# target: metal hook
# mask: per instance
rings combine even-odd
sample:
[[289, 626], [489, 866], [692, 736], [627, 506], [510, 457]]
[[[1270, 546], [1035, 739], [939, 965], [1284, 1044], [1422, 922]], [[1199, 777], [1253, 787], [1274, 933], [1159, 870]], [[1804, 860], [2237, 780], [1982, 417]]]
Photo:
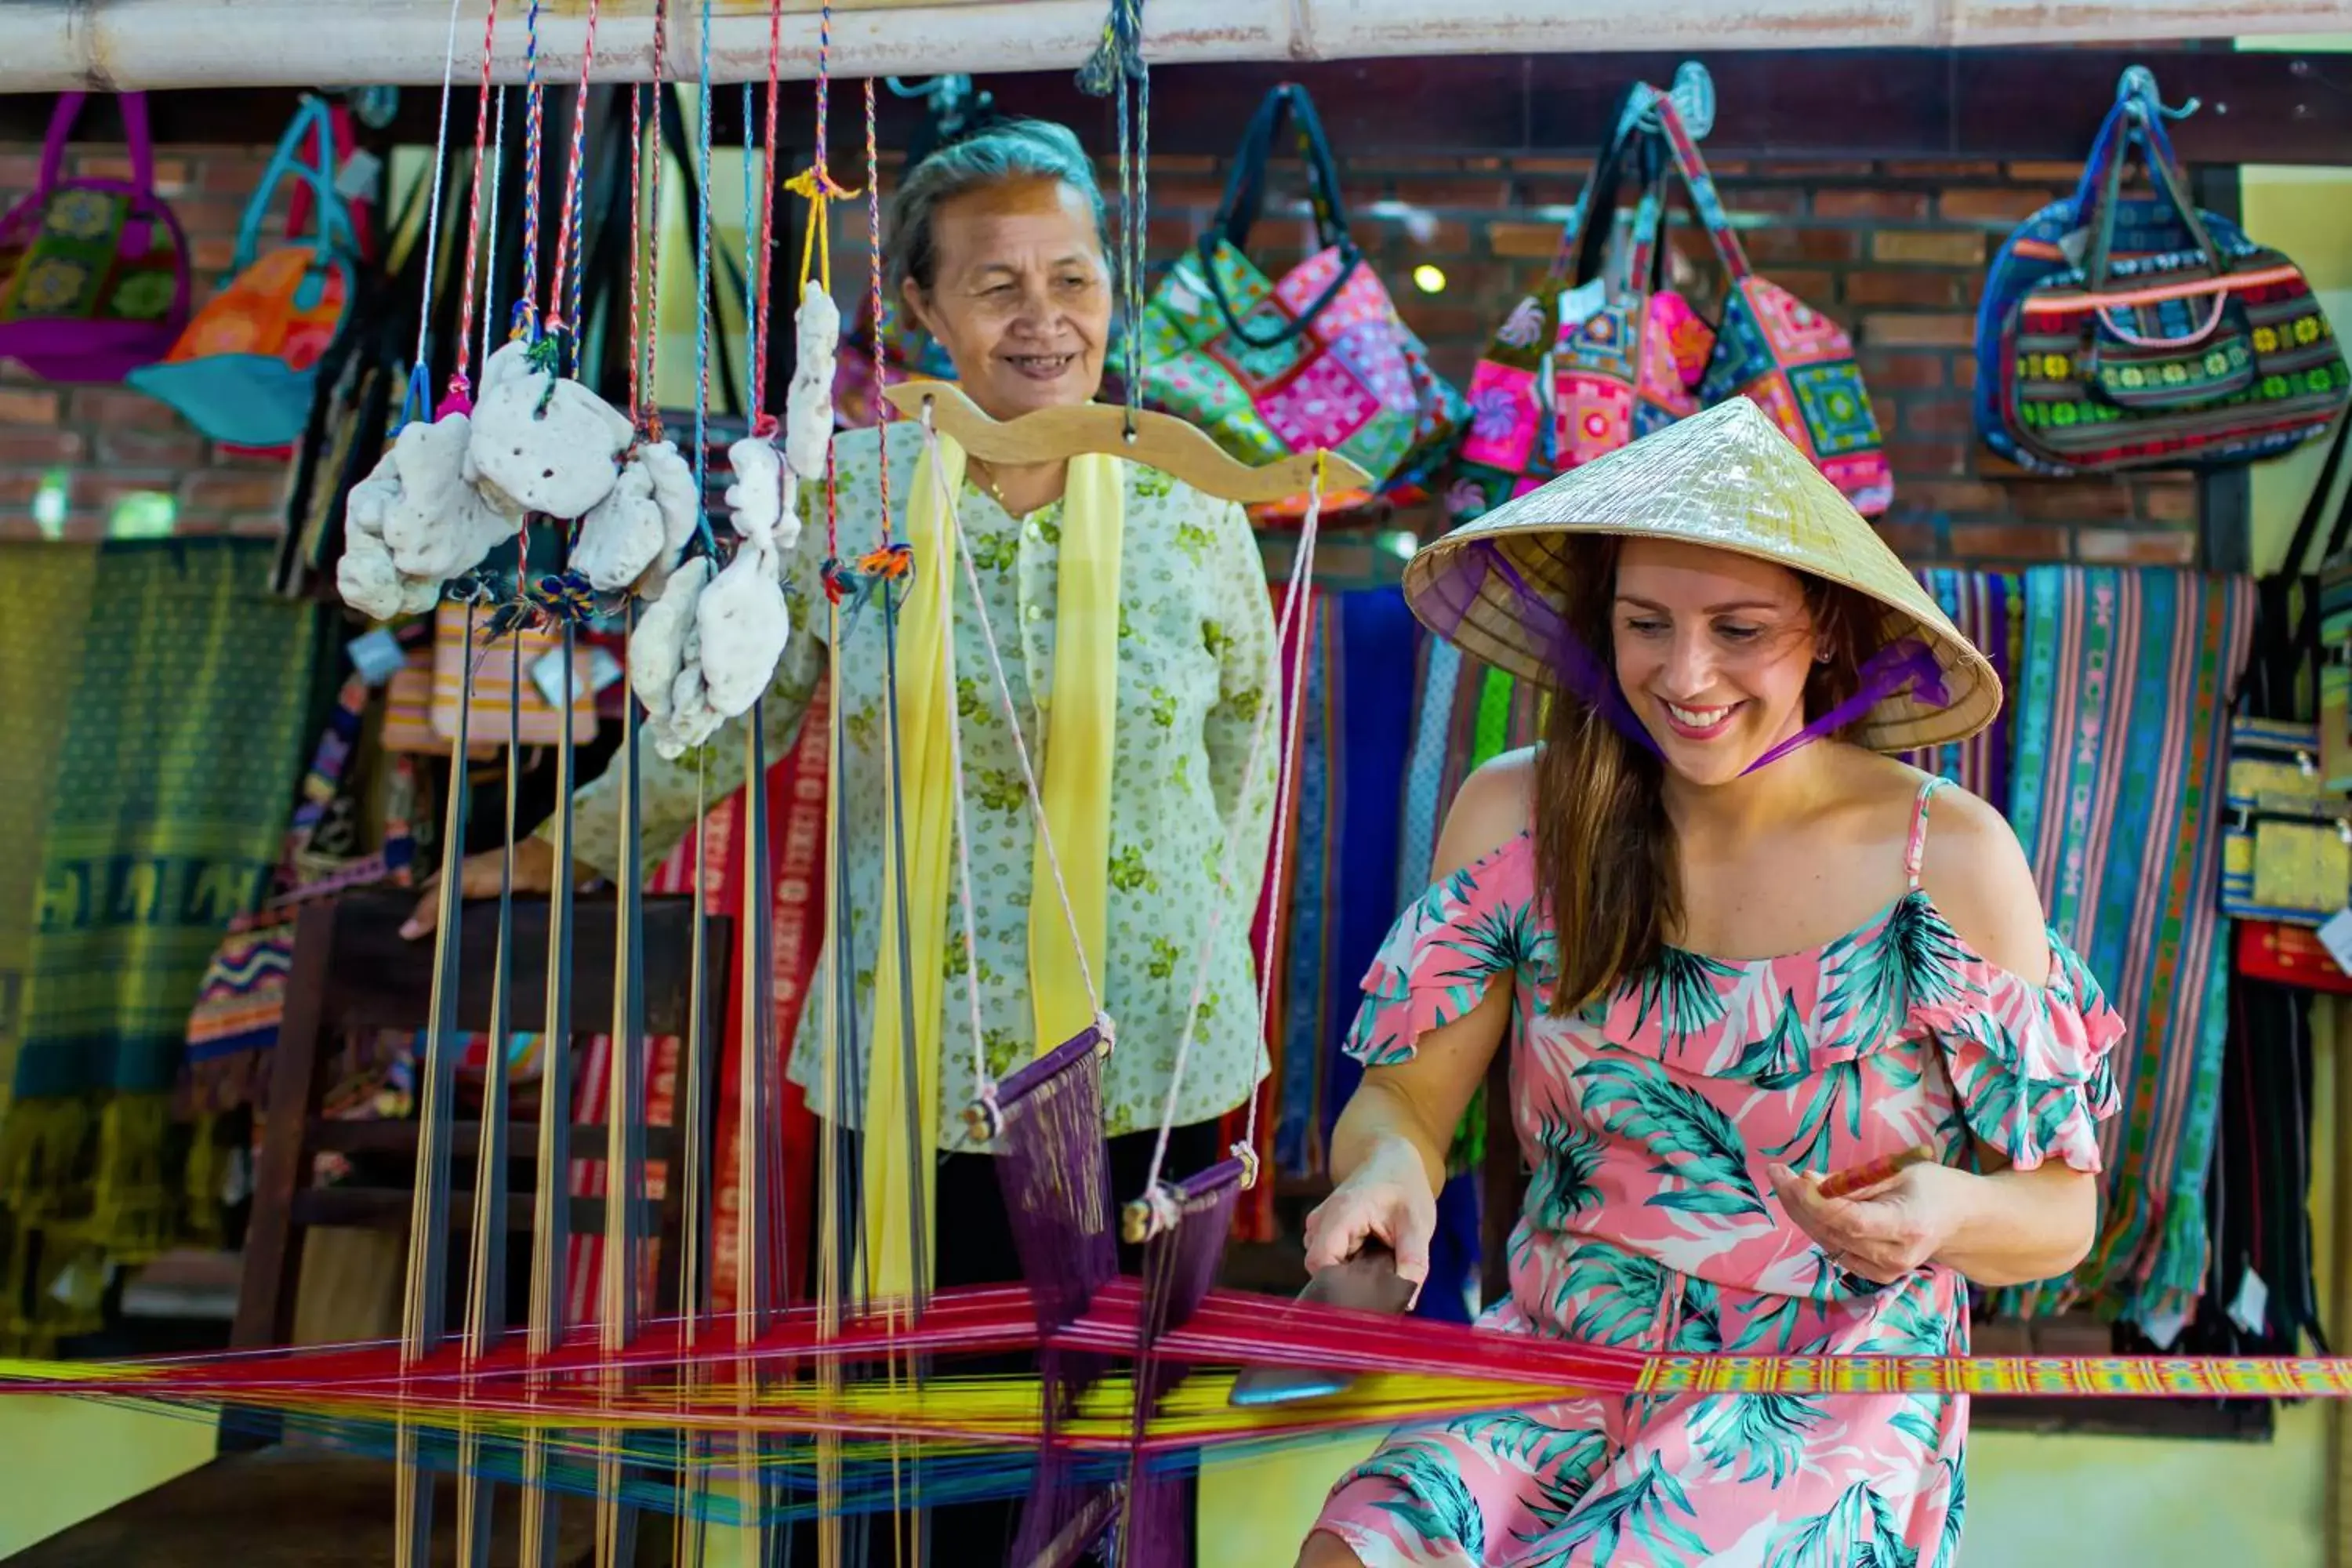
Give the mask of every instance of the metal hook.
[[2133, 112], [2147, 119], [2158, 118], [2181, 120], [2195, 112], [2202, 105], [2200, 99], [2192, 97], [2179, 107], [2165, 105], [2152, 70], [2142, 65], [2135, 64], [2126, 68], [2119, 78], [2116, 89], [2117, 100], [2129, 104]]
[[1711, 74], [1701, 62], [1687, 59], [1678, 67], [1670, 88], [1663, 92], [1641, 83], [1630, 99], [1618, 128], [1619, 138], [1636, 126], [1654, 132], [1659, 129], [1655, 105], [1662, 97], [1672, 101], [1686, 132], [1694, 142], [1703, 140], [1712, 129], [1717, 110], [1717, 95]]

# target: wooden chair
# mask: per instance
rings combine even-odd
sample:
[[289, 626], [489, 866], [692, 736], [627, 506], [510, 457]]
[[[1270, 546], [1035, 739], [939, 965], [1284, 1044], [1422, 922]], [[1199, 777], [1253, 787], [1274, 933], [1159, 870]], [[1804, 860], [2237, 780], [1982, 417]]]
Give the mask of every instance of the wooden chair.
[[[366, 1030], [417, 1031], [429, 1022], [434, 943], [398, 935], [415, 895], [371, 890], [310, 905], [299, 916], [271, 1075], [232, 1343], [240, 1349], [291, 1343], [305, 1237], [315, 1226], [341, 1226], [402, 1232], [409, 1226], [419, 1126], [415, 1121], [331, 1121], [320, 1114], [327, 1062], [347, 1033]], [[647, 898], [644, 903], [645, 1015], [647, 1037], [686, 1034], [689, 1014], [693, 904], [688, 897]], [[617, 904], [608, 899], [579, 900], [574, 915], [572, 1049], [580, 1037], [611, 1032]], [[543, 1028], [549, 906], [544, 900], [518, 900], [513, 912], [511, 1025], [520, 1033]], [[494, 904], [468, 904], [460, 934], [458, 1027], [488, 1028], [496, 948]], [[735, 960], [731, 921], [713, 915], [705, 923], [703, 1016], [707, 1038], [717, 1042], [728, 1016]], [[532, 1222], [529, 1160], [536, 1146], [536, 1109], [520, 1103], [510, 1122], [516, 1184], [508, 1202], [509, 1230], [527, 1234]], [[478, 1121], [459, 1119], [453, 1127], [452, 1227], [468, 1228]], [[321, 1188], [308, 1180], [316, 1154], [329, 1150], [354, 1157], [353, 1180]], [[605, 1215], [602, 1198], [575, 1198], [569, 1208], [573, 1235], [600, 1232]], [[644, 1222], [666, 1243], [676, 1238], [677, 1182], [658, 1211], [649, 1198]], [[678, 1128], [651, 1127], [644, 1137], [648, 1159], [666, 1159], [678, 1147]], [[585, 1158], [605, 1148], [605, 1126], [574, 1124], [572, 1146]], [[527, 1257], [509, 1264], [509, 1279], [526, 1278]], [[460, 1266], [451, 1270], [453, 1288], [463, 1288]]]

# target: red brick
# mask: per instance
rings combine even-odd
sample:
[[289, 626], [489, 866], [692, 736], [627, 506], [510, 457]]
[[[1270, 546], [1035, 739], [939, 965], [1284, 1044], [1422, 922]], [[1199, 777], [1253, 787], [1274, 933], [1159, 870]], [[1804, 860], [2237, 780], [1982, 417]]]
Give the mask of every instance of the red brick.
[[201, 436], [184, 426], [163, 428], [120, 425], [101, 427], [96, 432], [99, 458], [104, 463], [132, 468], [167, 467], [181, 468], [202, 467], [205, 461], [208, 447]]
[[1888, 162], [1885, 171], [1890, 177], [1906, 179], [1950, 180], [1997, 177], [2002, 174], [2000, 163], [1990, 162], [1951, 160], [1899, 160]]
[[17, 424], [37, 426], [54, 425], [60, 416], [61, 398], [57, 391], [12, 388], [0, 389], [0, 424]]
[[1559, 225], [1502, 220], [1486, 225], [1488, 248], [1494, 256], [1549, 260], [1557, 251], [1560, 231]]
[[2076, 531], [2074, 538], [2077, 558], [2087, 563], [2150, 565], [2186, 566], [2195, 563], [2198, 541], [2194, 532], [2187, 530], [2155, 531], [2086, 529]]
[[285, 481], [282, 468], [265, 470], [212, 470], [189, 473], [181, 483], [181, 501], [188, 508], [226, 511], [261, 510], [283, 504]]
[[1933, 229], [1912, 230], [1883, 229], [1872, 234], [1870, 251], [1874, 259], [1884, 262], [1924, 263], [1979, 268], [1985, 262], [1990, 237], [1961, 231]]
[[2052, 184], [2073, 185], [2079, 182], [2084, 168], [2081, 163], [2057, 162], [2015, 161], [2007, 165], [2007, 174], [2015, 180]]
[[2059, 527], [2011, 523], [1957, 523], [1950, 528], [1952, 552], [1957, 559], [1969, 563], [2004, 561], [2036, 562], [2066, 560], [2069, 531]]
[[1978, 363], [1972, 355], [1956, 355], [1949, 363], [1955, 388], [1962, 392], [1971, 392], [1977, 384]]
[[1939, 387], [1945, 384], [1945, 355], [1927, 353], [1895, 353], [1864, 351], [1858, 357], [1866, 384], [1874, 389], [1917, 390]]
[[[72, 159], [74, 172], [87, 177], [129, 182], [132, 177], [132, 166], [127, 154], [83, 153]], [[152, 160], [154, 187], [159, 195], [168, 197], [179, 196], [192, 186], [190, 164], [184, 157], [159, 157]]]
[[1902, 428], [1908, 434], [1930, 436], [1964, 436], [1971, 434], [1974, 428], [1970, 409], [1965, 401], [1951, 397], [1911, 401], [1903, 409]]
[[[1210, 175], [1217, 173], [1218, 159], [1211, 155], [1170, 153], [1154, 151], [1150, 159], [1150, 175], [1155, 185], [1164, 176], [1187, 175]], [[1116, 161], [1111, 158], [1099, 161], [1105, 164], [1110, 183], [1116, 184]]]
[[1745, 160], [1725, 159], [1709, 159], [1707, 164], [1711, 175], [1719, 178], [1745, 177], [1752, 174], [1769, 172]]
[[1835, 189], [1814, 192], [1812, 202], [1813, 216], [1825, 219], [1872, 218], [1875, 219], [1920, 220], [1927, 216], [1931, 199], [1924, 193], [1878, 189]]
[[[236, 259], [236, 240], [233, 235], [205, 237], [191, 237], [190, 252], [193, 267], [205, 274], [216, 273], [228, 268]], [[209, 296], [211, 289], [206, 280], [199, 279], [196, 291], [198, 303]]]
[[1963, 313], [1895, 313], [1878, 312], [1864, 317], [1864, 333], [1873, 346], [1966, 346], [1973, 341], [1973, 319]]
[[1475, 339], [1482, 342], [1490, 336], [1497, 321], [1491, 309], [1484, 305], [1455, 301], [1458, 298], [1450, 291], [1444, 296], [1423, 296], [1409, 285], [1396, 294], [1395, 302], [1402, 321], [1426, 342]]
[[1509, 165], [1519, 174], [1541, 175], [1568, 175], [1580, 178], [1591, 175], [1594, 161], [1589, 158], [1568, 158], [1543, 156], [1513, 158]]
[[1906, 477], [1958, 476], [1966, 472], [1970, 445], [1955, 440], [1898, 438], [1886, 443], [1886, 454], [1899, 481]]
[[1801, 300], [1843, 321], [1844, 313], [1835, 310], [1836, 274], [1825, 268], [1775, 267], [1770, 274], [1772, 281]]
[[265, 149], [245, 150], [223, 149], [199, 161], [196, 184], [199, 189], [210, 195], [250, 198], [269, 154]]
[[75, 423], [94, 428], [126, 426], [142, 428], [166, 429], [185, 428], [178, 415], [166, 404], [140, 393], [123, 388], [84, 388], [74, 391], [71, 397], [71, 417]]
[[1759, 265], [1787, 262], [1831, 262], [1855, 259], [1861, 253], [1862, 234], [1851, 229], [1777, 226], [1747, 231], [1739, 237], [1748, 257]]
[[1938, 200], [1938, 216], [1947, 222], [2012, 225], [2026, 219], [2055, 199], [2054, 194], [2045, 189], [2017, 187], [1947, 190]]
[[2138, 515], [2151, 521], [2178, 523], [2195, 523], [2200, 514], [2199, 491], [2192, 481], [2156, 481], [2142, 483], [2138, 488]]
[[37, 184], [41, 159], [35, 152], [0, 153], [0, 193], [7, 193], [12, 201], [16, 194], [28, 192]]
[[[1936, 560], [1945, 552], [1939, 528], [1933, 522], [1895, 520], [1875, 520], [1873, 525], [1884, 542], [1906, 563], [1915, 565]], [[1902, 500], [1903, 489], [1898, 486], [1897, 501]]]
[[2136, 516], [2135, 498], [2128, 485], [2120, 479], [2083, 477], [2013, 483], [2008, 487], [2012, 509], [2017, 515], [2029, 519], [2067, 521], [2125, 521]]
[[[1806, 192], [1802, 187], [1794, 185], [1745, 185], [1721, 192], [1727, 208], [1736, 217], [1744, 216], [1801, 216], [1806, 209]], [[1821, 209], [1815, 197], [1816, 210], [1823, 217], [1838, 216]]]
[[28, 506], [46, 483], [46, 475], [38, 469], [16, 470], [0, 470], [0, 516]]
[[[1874, 164], [1865, 161], [1810, 160], [1803, 161], [1760, 161], [1753, 165], [1757, 173], [1769, 175], [1792, 176], [1814, 180], [1837, 177], [1867, 177], [1877, 172]], [[1710, 171], [1718, 174], [1724, 172], [1724, 165], [1709, 162]]]
[[143, 471], [107, 469], [84, 471], [76, 476], [72, 499], [76, 507], [105, 510], [127, 497], [162, 494], [169, 497], [181, 481], [177, 472], [167, 469]]
[[1843, 299], [1853, 304], [1948, 307], [1960, 302], [1961, 286], [1958, 274], [1926, 270], [1906, 271], [1858, 271], [1846, 274], [1843, 283]]
[[89, 445], [79, 430], [62, 427], [52, 429], [0, 429], [0, 465], [75, 463], [85, 458]]
[[1426, 240], [1412, 237], [1408, 228], [1406, 237], [1410, 250], [1415, 255], [1434, 258], [1468, 256], [1471, 252], [1471, 232], [1468, 224], [1457, 219], [1441, 219], [1433, 226]]
[[2000, 513], [2006, 510], [2007, 494], [1998, 486], [1969, 480], [1917, 480], [1904, 485], [1897, 492], [1897, 506], [1930, 512], [1958, 513]]

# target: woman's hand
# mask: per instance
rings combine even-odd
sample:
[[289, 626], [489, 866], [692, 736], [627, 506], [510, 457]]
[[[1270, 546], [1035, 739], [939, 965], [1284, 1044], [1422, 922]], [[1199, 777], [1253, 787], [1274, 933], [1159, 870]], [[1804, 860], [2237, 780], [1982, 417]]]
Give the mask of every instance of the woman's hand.
[[1314, 1274], [1349, 1260], [1370, 1237], [1384, 1243], [1394, 1255], [1398, 1275], [1419, 1290], [1429, 1272], [1429, 1252], [1436, 1224], [1435, 1201], [1421, 1153], [1404, 1138], [1391, 1138], [1381, 1141], [1306, 1219], [1307, 1268]]
[[1967, 1222], [1983, 1178], [1949, 1166], [1929, 1163], [1908, 1166], [1892, 1177], [1840, 1198], [1821, 1194], [1822, 1176], [1774, 1163], [1767, 1169], [1788, 1215], [1843, 1269], [1881, 1284], [1894, 1283], [1935, 1259]]
[[[551, 889], [553, 879], [554, 858], [552, 847], [543, 840], [530, 837], [513, 844], [513, 890], [518, 893], [540, 893]], [[460, 870], [460, 896], [468, 900], [494, 897], [499, 893], [505, 872], [506, 850], [496, 847], [464, 858]], [[413, 940], [427, 935], [436, 928], [439, 911], [438, 872], [425, 879], [418, 903], [400, 930], [403, 937]]]

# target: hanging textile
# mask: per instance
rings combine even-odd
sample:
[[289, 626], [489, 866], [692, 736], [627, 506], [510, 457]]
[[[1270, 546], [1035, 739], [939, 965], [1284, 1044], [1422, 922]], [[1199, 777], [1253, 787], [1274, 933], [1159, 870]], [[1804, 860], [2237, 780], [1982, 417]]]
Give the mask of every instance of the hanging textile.
[[2114, 1064], [2127, 1110], [2101, 1127], [2107, 1173], [2102, 1236], [2069, 1279], [1999, 1292], [2001, 1311], [2038, 1316], [2079, 1295], [2116, 1309], [2166, 1343], [2191, 1311], [2207, 1273], [2206, 1189], [2220, 1093], [2229, 954], [2217, 903], [2229, 697], [2247, 658], [2253, 599], [2250, 582], [2175, 570], [2049, 566], [2023, 574], [2021, 649], [2011, 693], [2017, 771], [2009, 813], [2057, 933], [2076, 951], [2130, 1026]]
[[170, 1095], [196, 985], [229, 919], [255, 906], [278, 858], [309, 700], [315, 607], [269, 595], [270, 541], [216, 539], [107, 544], [100, 551], [51, 799], [36, 905], [24, 1033], [14, 1073], [15, 1100], [0, 1130], [0, 1191], [17, 1227], [5, 1278], [10, 1324], [0, 1335], [37, 1341], [91, 1323], [107, 1262], [142, 1258], [171, 1243], [187, 1213], [166, 1155]]
[[12, 603], [0, 622], [0, 1113], [5, 1113], [23, 1026], [37, 907], [30, 891], [38, 885], [55, 766], [64, 738], [99, 559], [96, 545], [43, 542], [0, 544], [0, 575], [9, 585]]
[[1296, 1177], [1311, 1177], [1328, 1167], [1318, 1132], [1323, 1045], [1330, 1027], [1329, 901], [1336, 816], [1330, 765], [1332, 718], [1329, 709], [1329, 605], [1320, 596], [1306, 605], [1301, 619], [1308, 642], [1303, 687], [1298, 693], [1300, 742], [1296, 786], [1297, 818], [1289, 855], [1292, 869], [1286, 984], [1287, 990], [1275, 1142], [1278, 1169]]
[[[1933, 567], [1916, 574], [1956, 626], [1990, 659], [2005, 689], [2013, 692], [2021, 624], [2016, 614], [2023, 585], [2019, 574]], [[1922, 770], [1946, 777], [2005, 812], [2011, 791], [2011, 713], [1957, 745], [1943, 745], [1906, 754], [1905, 760]]]

